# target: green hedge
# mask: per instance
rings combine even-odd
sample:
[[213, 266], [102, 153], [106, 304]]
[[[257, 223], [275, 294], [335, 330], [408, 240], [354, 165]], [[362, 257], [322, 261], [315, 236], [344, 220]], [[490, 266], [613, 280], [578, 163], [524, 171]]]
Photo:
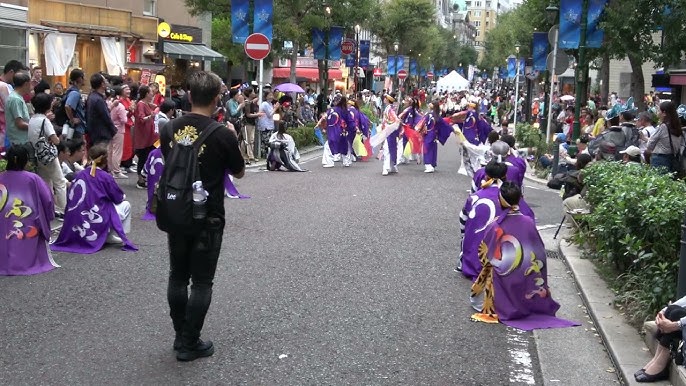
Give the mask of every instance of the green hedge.
[[1, 172], [6, 170], [7, 161], [4, 159], [0, 159], [0, 172]]
[[648, 318], [652, 318], [659, 309], [675, 298], [678, 267], [681, 227], [686, 211], [686, 185], [681, 181], [676, 181], [648, 166], [628, 165], [612, 162], [596, 162], [584, 170], [584, 181], [587, 187], [586, 201], [593, 207], [591, 214], [583, 217], [589, 228], [576, 234], [576, 242], [585, 245], [591, 257], [597, 260], [617, 293], [616, 305], [623, 309], [632, 322], [638, 325]]
[[301, 150], [307, 147], [318, 145], [320, 144], [316, 137], [314, 133], [314, 124], [310, 124], [303, 127], [295, 128], [288, 128], [287, 133], [291, 135], [296, 143], [296, 147]]
[[553, 144], [546, 143], [546, 140], [540, 129], [528, 124], [517, 124], [515, 132], [515, 138], [518, 144], [519, 148], [535, 148], [535, 153], [533, 153], [538, 160], [540, 156], [546, 153], [552, 154], [552, 148]]

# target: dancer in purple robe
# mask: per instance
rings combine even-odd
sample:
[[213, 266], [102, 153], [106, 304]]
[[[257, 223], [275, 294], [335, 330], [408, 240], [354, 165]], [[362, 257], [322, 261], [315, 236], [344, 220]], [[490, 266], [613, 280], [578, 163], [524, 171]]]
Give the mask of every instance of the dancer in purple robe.
[[[409, 127], [410, 129], [414, 129], [421, 121], [424, 117], [421, 111], [419, 100], [416, 98], [406, 97], [403, 102], [404, 106], [404, 110], [397, 116], [401, 121], [401, 128]], [[404, 157], [404, 150], [409, 140], [407, 133], [403, 129], [402, 136], [402, 147], [398, 150], [401, 155], [398, 163], [406, 164], [409, 160]], [[411, 161], [414, 157], [418, 157], [420, 154], [418, 153], [419, 149], [412, 149]]]
[[142, 217], [142, 220], [147, 221], [155, 220], [155, 215], [152, 211], [153, 195], [154, 197], [155, 186], [158, 182], [164, 169], [164, 159], [160, 148], [158, 146], [152, 151], [151, 151], [141, 173], [147, 178], [147, 200], [145, 212]]
[[[487, 143], [489, 133], [493, 130], [491, 126], [483, 117], [479, 116], [477, 112], [470, 108], [466, 113], [461, 113], [456, 115], [465, 114], [463, 119], [461, 116], [458, 120], [458, 125], [466, 141], [475, 146], [479, 146]], [[473, 163], [467, 146], [463, 145], [462, 150], [463, 155], [462, 159], [468, 176], [473, 177], [474, 173], [479, 169], [480, 165]]]
[[63, 226], [57, 239], [51, 246], [52, 250], [72, 253], [89, 254], [98, 252], [106, 243], [123, 244], [122, 250], [135, 251], [139, 249], [129, 241], [125, 234], [130, 231], [131, 213], [131, 204], [125, 200], [124, 193], [110, 174], [101, 169], [107, 166], [107, 146], [100, 144], [89, 148], [89, 157], [92, 163], [91, 167], [79, 172], [75, 176], [68, 193], [68, 201]]
[[59, 266], [53, 260], [48, 247], [51, 231], [50, 222], [54, 217], [53, 195], [46, 184], [38, 175], [24, 170], [29, 158], [29, 154], [26, 148], [21, 146], [13, 146], [8, 149], [6, 154], [7, 164], [6, 172], [0, 173], [0, 276], [21, 275], [31, 275], [47, 272]]
[[348, 102], [348, 110], [351, 120], [353, 123], [354, 128], [350, 130], [347, 130], [347, 134], [346, 138], [349, 149], [353, 152], [351, 157], [354, 161], [359, 155], [354, 153], [353, 144], [355, 138], [358, 134], [362, 134], [365, 137], [369, 137], [370, 120], [360, 109], [359, 100], [351, 99]]
[[[525, 171], [521, 170], [521, 164], [517, 161], [511, 162], [511, 149], [509, 145], [503, 141], [498, 140], [491, 145], [491, 149], [490, 151], [491, 157], [501, 156], [508, 168], [506, 178], [507, 181], [516, 183], [518, 186], [522, 186]], [[480, 189], [482, 184], [487, 180], [486, 172], [484, 166], [482, 168], [476, 171], [473, 178], [471, 191], [473, 193]]]
[[501, 322], [511, 327], [527, 331], [544, 328], [558, 328], [576, 326], [581, 324], [555, 317], [560, 305], [552, 299], [547, 276], [547, 265], [545, 247], [533, 221], [519, 211], [518, 204], [521, 197], [520, 187], [511, 182], [504, 182], [499, 189], [498, 205], [504, 211], [486, 227], [483, 239], [479, 247], [479, 254], [483, 267], [472, 286], [470, 300], [478, 313], [472, 316], [472, 320], [493, 323]]
[[424, 155], [425, 173], [433, 173], [437, 165], [438, 142], [444, 145], [453, 132], [452, 127], [441, 117], [439, 101], [435, 101], [428, 106], [433, 110], [426, 114], [418, 125], [419, 133], [423, 135], [423, 149]]
[[[460, 226], [462, 237], [462, 248], [458, 259], [456, 271], [461, 271], [463, 275], [471, 280], [475, 279], [481, 271], [482, 265], [478, 255], [478, 249], [484, 236], [484, 231], [494, 219], [502, 214], [503, 210], [498, 200], [499, 188], [507, 172], [507, 165], [497, 158], [490, 161], [486, 167], [487, 181], [482, 184], [482, 188], [468, 198], [460, 215]], [[534, 214], [522, 199], [519, 205], [523, 214], [534, 220]]]
[[[397, 173], [398, 149], [398, 138], [400, 125], [400, 121], [395, 111], [396, 107], [395, 102], [395, 97], [392, 95], [385, 95], [385, 98], [388, 103], [383, 113], [382, 119], [381, 132], [377, 134], [380, 139], [384, 138], [383, 142], [383, 164], [382, 175], [387, 175], [390, 173]], [[376, 146], [374, 141], [372, 141], [372, 146]]]
[[322, 158], [323, 167], [327, 168], [334, 167], [334, 160], [336, 156], [341, 156], [345, 167], [349, 167], [352, 162], [352, 149], [348, 145], [347, 137], [348, 135], [348, 128], [354, 132], [355, 124], [347, 109], [347, 101], [345, 97], [341, 95], [336, 95], [332, 103], [332, 107], [327, 111], [326, 120], [326, 125], [327, 143], [331, 153], [325, 151]]

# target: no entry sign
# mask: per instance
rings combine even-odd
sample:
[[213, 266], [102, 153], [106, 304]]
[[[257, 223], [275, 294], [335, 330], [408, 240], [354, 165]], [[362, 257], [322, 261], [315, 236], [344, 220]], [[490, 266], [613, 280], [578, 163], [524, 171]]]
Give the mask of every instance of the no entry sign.
[[432, 72], [428, 72], [426, 75], [428, 79], [432, 79], [434, 77], [434, 73]]
[[248, 36], [245, 42], [244, 49], [247, 56], [254, 60], [261, 60], [267, 57], [270, 51], [271, 46], [269, 39], [264, 35], [259, 33], [255, 33]]
[[397, 75], [398, 79], [403, 80], [407, 77], [407, 71], [405, 70], [399, 70], [397, 73]]
[[353, 53], [354, 51], [355, 45], [354, 41], [353, 41], [349, 39], [345, 39], [341, 44], [341, 53], [344, 55], [349, 55]]
[[382, 74], [382, 72], [380, 68], [375, 68], [373, 71], [373, 76], [381, 76]]

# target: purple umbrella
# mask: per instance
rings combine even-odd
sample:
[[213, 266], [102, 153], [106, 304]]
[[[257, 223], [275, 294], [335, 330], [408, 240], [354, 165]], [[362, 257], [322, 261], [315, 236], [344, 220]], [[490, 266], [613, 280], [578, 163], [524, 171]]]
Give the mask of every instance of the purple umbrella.
[[276, 90], [284, 92], [292, 92], [303, 93], [305, 92], [301, 87], [296, 84], [290, 83], [284, 83], [275, 87], [275, 91]]

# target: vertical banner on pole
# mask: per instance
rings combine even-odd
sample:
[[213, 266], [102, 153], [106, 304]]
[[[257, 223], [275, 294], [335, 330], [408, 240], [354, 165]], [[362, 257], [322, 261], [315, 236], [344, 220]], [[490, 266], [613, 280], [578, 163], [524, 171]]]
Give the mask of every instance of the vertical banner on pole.
[[342, 27], [331, 27], [329, 30], [329, 39], [327, 47], [327, 60], [341, 60], [341, 46], [343, 38], [343, 33], [344, 31]]
[[396, 75], [396, 56], [388, 56], [387, 61], [387, 74], [390, 76]]
[[231, 18], [232, 40], [233, 43], [244, 44], [249, 34], [248, 16], [249, 14], [249, 0], [231, 0]]
[[409, 75], [412, 76], [417, 76], [418, 72], [417, 71], [417, 63], [416, 59], [410, 59], [409, 70]]
[[370, 47], [370, 41], [368, 40], [360, 40], [359, 43], [360, 57], [359, 62], [360, 60], [359, 66], [364, 68], [369, 67]]
[[579, 47], [580, 39], [580, 25], [582, 9], [582, 0], [561, 0], [560, 5], [560, 17], [559, 48], [566, 49], [576, 49]]
[[346, 55], [345, 62], [346, 67], [351, 68], [355, 67], [355, 62], [356, 54], [354, 53], [352, 54]]
[[426, 77], [427, 73], [427, 72], [426, 68], [421, 67], [419, 72], [419, 76], [424, 77]]
[[273, 35], [273, 0], [254, 0], [254, 33], [260, 33], [266, 36], [271, 42]]
[[544, 32], [535, 32], [533, 35], [533, 69], [539, 71], [546, 71], [546, 60], [548, 53], [548, 33]]
[[599, 26], [599, 22], [606, 4], [608, 0], [590, 0], [588, 12], [586, 42], [586, 46], [592, 48], [600, 48], [604, 38], [604, 31]]
[[515, 57], [511, 56], [507, 58], [507, 78], [515, 78], [516, 74], [516, 67], [517, 69], [516, 61], [517, 61]]
[[[509, 72], [506, 68], [502, 67], [500, 67], [499, 70], [498, 78], [500, 79], [504, 79], [508, 78]], [[509, 69], [509, 64], [508, 67]]]
[[405, 59], [405, 57], [401, 55], [398, 55], [396, 58], [396, 72], [400, 70], [404, 69]]
[[519, 65], [519, 69], [518, 73], [520, 76], [524, 76], [525, 74], [525, 65], [526, 63], [525, 58], [521, 57], [523, 58], [519, 58], [518, 65]]
[[313, 50], [314, 58], [318, 60], [326, 60], [326, 52], [325, 35], [323, 31], [319, 29], [315, 28], [312, 30], [313, 42]]
[[470, 81], [473, 81], [475, 74], [475, 68], [473, 65], [469, 65], [468, 68], [468, 75], [467, 79]]

